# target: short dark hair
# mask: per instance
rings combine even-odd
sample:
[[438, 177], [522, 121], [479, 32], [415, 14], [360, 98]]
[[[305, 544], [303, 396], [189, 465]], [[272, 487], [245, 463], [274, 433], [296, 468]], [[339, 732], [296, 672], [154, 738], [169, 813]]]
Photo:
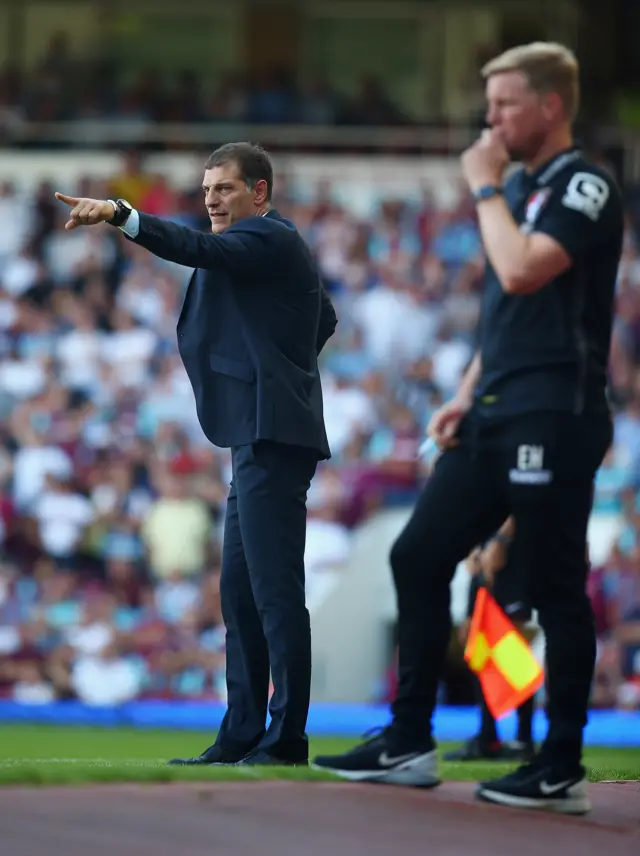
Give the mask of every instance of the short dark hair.
[[267, 184], [267, 199], [271, 200], [273, 185], [273, 167], [270, 157], [262, 147], [246, 142], [235, 142], [223, 145], [214, 151], [206, 161], [205, 169], [210, 169], [230, 163], [235, 163], [238, 167], [241, 177], [252, 188], [258, 180], [265, 180]]

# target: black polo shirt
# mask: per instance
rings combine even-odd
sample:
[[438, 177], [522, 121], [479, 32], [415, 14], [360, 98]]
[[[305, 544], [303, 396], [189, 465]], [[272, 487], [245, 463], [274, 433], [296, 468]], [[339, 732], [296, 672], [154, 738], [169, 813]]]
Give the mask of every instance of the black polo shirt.
[[586, 159], [578, 147], [561, 153], [532, 174], [520, 169], [507, 180], [504, 195], [521, 231], [546, 233], [562, 245], [574, 262], [570, 270], [531, 295], [506, 295], [491, 265], [487, 262], [479, 335], [483, 371], [476, 389], [475, 410], [485, 416], [503, 417], [539, 410], [567, 411], [579, 414], [607, 410], [607, 373], [614, 309], [614, 297], [624, 229], [622, 200], [617, 186], [607, 172]]

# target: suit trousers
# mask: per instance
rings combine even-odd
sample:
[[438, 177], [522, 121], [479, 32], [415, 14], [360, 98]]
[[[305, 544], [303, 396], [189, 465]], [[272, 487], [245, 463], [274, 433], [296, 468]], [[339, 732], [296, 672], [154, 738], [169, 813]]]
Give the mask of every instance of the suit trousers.
[[[224, 749], [242, 754], [258, 747], [283, 761], [305, 761], [308, 757], [306, 726], [310, 697], [311, 663], [310, 618], [306, 607], [304, 558], [306, 535], [306, 497], [319, 460], [317, 453], [310, 449], [261, 440], [250, 445], [232, 448], [232, 481], [225, 519], [220, 587], [222, 613], [226, 629], [226, 670], [228, 707], [216, 741]], [[269, 706], [271, 721], [267, 731], [266, 726], [270, 671], [274, 690]]]
[[593, 615], [586, 591], [588, 567], [586, 549], [594, 476], [613, 437], [609, 414], [590, 416], [556, 412], [536, 412], [495, 422], [470, 414], [460, 426], [459, 445], [441, 454], [408, 522], [391, 549], [390, 559], [397, 596], [399, 689], [393, 707], [393, 726], [405, 741], [423, 745], [431, 740], [431, 723], [439, 681], [450, 638], [450, 584], [459, 562], [476, 546], [493, 534], [511, 513], [515, 518], [515, 535], [510, 557], [523, 574], [523, 598], [536, 610], [545, 636], [549, 731], [541, 751], [549, 757], [573, 763], [580, 760], [595, 658], [595, 633]]

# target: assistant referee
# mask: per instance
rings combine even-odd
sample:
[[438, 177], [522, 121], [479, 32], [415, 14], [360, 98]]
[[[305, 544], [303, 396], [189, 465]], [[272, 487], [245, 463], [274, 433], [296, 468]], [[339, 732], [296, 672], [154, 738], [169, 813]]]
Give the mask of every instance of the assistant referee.
[[[527, 599], [527, 589], [521, 568], [513, 562], [511, 551], [515, 530], [514, 520], [511, 516], [488, 541], [474, 550], [467, 559], [467, 566], [471, 573], [468, 595], [467, 616], [458, 629], [460, 643], [465, 647], [477, 597], [482, 588], [489, 589], [497, 604], [526, 640], [531, 643], [537, 634], [536, 628], [531, 628], [532, 611]], [[486, 702], [481, 681], [474, 675], [474, 683], [480, 714], [480, 730], [461, 746], [444, 754], [443, 759], [457, 762], [499, 760], [529, 761], [534, 756], [533, 731], [533, 719], [535, 704], [535, 696], [528, 698], [517, 707], [517, 731], [516, 740], [503, 742], [498, 734], [497, 723]]]
[[[578, 64], [569, 49], [554, 43], [536, 43], [509, 50], [485, 65], [488, 129], [462, 156], [462, 170], [474, 199], [487, 259], [479, 348], [456, 396], [434, 415], [428, 430], [443, 451], [408, 523], [390, 551], [398, 607], [399, 682], [392, 722], [379, 736], [341, 756], [316, 759], [316, 765], [353, 779], [429, 785], [439, 781], [431, 721], [450, 631], [449, 586], [456, 567], [475, 545], [486, 540], [511, 513], [515, 517], [514, 561], [524, 569], [528, 594], [546, 637], [549, 729], [536, 761], [505, 777], [479, 785], [478, 797], [509, 805], [577, 813], [589, 811], [585, 770], [580, 762], [595, 655], [594, 621], [586, 589], [585, 548], [594, 477], [613, 436], [607, 396], [607, 371], [614, 310], [614, 294], [623, 235], [622, 197], [609, 174], [590, 160], [573, 141], [572, 126], [579, 102]], [[504, 182], [508, 162], [517, 160], [522, 166]]]

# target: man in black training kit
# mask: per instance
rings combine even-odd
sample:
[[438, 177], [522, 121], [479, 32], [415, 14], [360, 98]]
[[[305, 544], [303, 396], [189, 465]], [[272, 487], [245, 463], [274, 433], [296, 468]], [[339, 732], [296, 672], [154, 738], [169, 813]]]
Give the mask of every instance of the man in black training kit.
[[[391, 722], [379, 736], [338, 757], [318, 757], [316, 766], [355, 779], [428, 786], [438, 784], [436, 755], [431, 723], [439, 680], [450, 634], [450, 583], [456, 566], [476, 544], [482, 543], [512, 514], [515, 520], [513, 559], [525, 574], [529, 604], [537, 611], [546, 640], [549, 730], [535, 761], [502, 778], [479, 784], [478, 797], [508, 805], [579, 814], [590, 810], [581, 750], [595, 659], [594, 620], [586, 589], [587, 567], [585, 549], [594, 478], [613, 436], [606, 387], [616, 279], [624, 232], [621, 195], [607, 172], [588, 160], [572, 140], [572, 124], [578, 105], [578, 66], [571, 52], [559, 44], [537, 43], [508, 50], [485, 66], [488, 130], [462, 155], [462, 170], [474, 199], [487, 260], [479, 348], [454, 398], [433, 415], [428, 431], [443, 451], [407, 525], [392, 547], [390, 559], [397, 594], [399, 681]], [[502, 183], [509, 160], [520, 161], [523, 167]]]
[[[537, 632], [526, 627], [533, 615], [524, 593], [523, 575], [521, 569], [513, 562], [510, 549], [515, 529], [514, 521], [511, 516], [488, 542], [471, 552], [468, 561], [472, 575], [469, 588], [466, 620], [460, 628], [461, 644], [466, 645], [469, 627], [479, 589], [486, 587], [509, 619], [530, 644]], [[494, 760], [498, 761], [515, 760], [530, 761], [534, 755], [532, 728], [535, 697], [530, 697], [517, 708], [517, 735], [514, 741], [504, 742], [499, 738], [496, 722], [486, 703], [479, 678], [474, 675], [474, 680], [480, 714], [480, 730], [459, 748], [444, 754], [444, 760], [457, 761]]]
[[[199, 420], [205, 434], [215, 446], [231, 448], [232, 482], [225, 516], [220, 591], [226, 638], [228, 706], [215, 743], [195, 758], [174, 759], [174, 764], [308, 764], [307, 720], [311, 677], [311, 643], [309, 613], [306, 607], [304, 562], [307, 492], [319, 460], [329, 458], [317, 357], [338, 323], [310, 251], [294, 226], [272, 208], [273, 169], [269, 157], [259, 146], [234, 142], [215, 150], [204, 167], [203, 197], [211, 222], [210, 235], [133, 210], [127, 201], [83, 199], [55, 194], [72, 208], [66, 229], [108, 221], [155, 255], [195, 269], [185, 297], [177, 328], [179, 351], [193, 387]], [[275, 687], [270, 703], [271, 723], [265, 731], [270, 669]]]

